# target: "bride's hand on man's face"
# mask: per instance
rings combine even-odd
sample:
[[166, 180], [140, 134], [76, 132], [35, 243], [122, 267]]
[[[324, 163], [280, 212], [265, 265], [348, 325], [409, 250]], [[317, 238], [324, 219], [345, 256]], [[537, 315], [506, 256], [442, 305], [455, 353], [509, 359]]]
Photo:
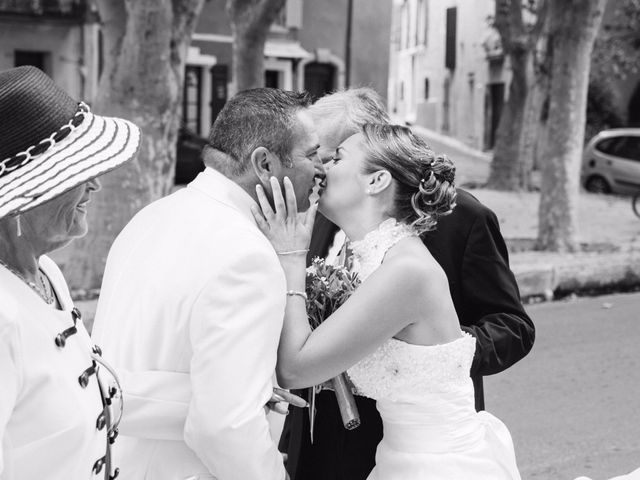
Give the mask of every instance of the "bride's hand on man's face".
[[270, 182], [273, 195], [274, 209], [270, 205], [263, 187], [259, 185], [255, 186], [260, 209], [252, 205], [252, 212], [259, 227], [274, 246], [275, 250], [280, 253], [289, 252], [295, 252], [307, 249], [309, 244], [318, 206], [317, 203], [310, 206], [307, 212], [298, 213], [295, 193], [293, 185], [289, 178], [285, 177], [283, 181], [284, 189], [284, 196], [278, 180], [272, 176]]

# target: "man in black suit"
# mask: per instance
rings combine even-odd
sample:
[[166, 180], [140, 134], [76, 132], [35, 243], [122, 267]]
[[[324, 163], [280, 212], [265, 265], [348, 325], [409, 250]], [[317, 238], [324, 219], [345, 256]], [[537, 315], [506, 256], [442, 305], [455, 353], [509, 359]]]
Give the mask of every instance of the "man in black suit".
[[[476, 410], [484, 410], [483, 376], [501, 372], [523, 358], [532, 348], [535, 335], [534, 325], [522, 306], [516, 281], [509, 267], [507, 249], [495, 214], [466, 191], [458, 189], [457, 205], [451, 215], [441, 218], [435, 231], [424, 234], [423, 241], [448, 276], [453, 301], [462, 327], [478, 340], [471, 372], [475, 390]], [[317, 411], [314, 428], [314, 441], [311, 445], [308, 411], [294, 408], [285, 423], [279, 449], [288, 455], [287, 468], [292, 480], [365, 480], [375, 464], [375, 450], [382, 437], [382, 424], [373, 399], [355, 396], [362, 423], [357, 429], [350, 431], [344, 429], [334, 392], [323, 390], [316, 397]], [[342, 141], [358, 131], [364, 123], [389, 122], [379, 96], [371, 89], [352, 89], [322, 97], [311, 109], [320, 139], [320, 156], [325, 162]], [[318, 214], [310, 247], [309, 258], [316, 256], [326, 257], [338, 228]]]

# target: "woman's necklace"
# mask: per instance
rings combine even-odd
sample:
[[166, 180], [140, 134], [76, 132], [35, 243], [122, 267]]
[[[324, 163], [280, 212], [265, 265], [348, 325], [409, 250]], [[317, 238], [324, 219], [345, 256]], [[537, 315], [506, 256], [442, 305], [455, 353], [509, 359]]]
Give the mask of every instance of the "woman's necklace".
[[0, 259], [0, 264], [2, 265], [21, 280], [40, 296], [45, 302], [50, 305], [54, 302], [55, 298], [53, 292], [51, 288], [47, 286], [48, 282], [43, 278], [44, 274], [38, 269], [37, 277], [41, 287], [40, 287], [26, 278], [20, 273], [6, 263]]

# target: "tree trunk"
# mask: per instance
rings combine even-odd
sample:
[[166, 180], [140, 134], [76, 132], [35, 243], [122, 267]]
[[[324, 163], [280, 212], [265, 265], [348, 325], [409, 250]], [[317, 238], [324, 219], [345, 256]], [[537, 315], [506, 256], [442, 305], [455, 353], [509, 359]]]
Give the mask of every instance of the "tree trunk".
[[578, 223], [577, 214], [579, 195], [579, 177], [586, 116], [586, 105], [591, 51], [602, 17], [606, 0], [552, 0], [550, 14], [552, 47], [550, 98], [548, 124], [548, 140], [544, 156], [539, 214], [538, 248], [555, 251], [575, 251], [578, 247]]
[[521, 189], [520, 180], [519, 149], [523, 123], [523, 118], [530, 80], [527, 76], [527, 63], [531, 62], [531, 52], [523, 49], [516, 52], [512, 52], [509, 57], [511, 61], [512, 77], [510, 84], [508, 98], [501, 115], [497, 131], [496, 141], [487, 187], [499, 190], [517, 190]]
[[535, 161], [537, 140], [540, 133], [540, 124], [544, 94], [542, 85], [535, 81], [530, 85], [523, 109], [523, 114], [517, 156], [518, 178], [517, 185], [519, 189], [532, 190], [532, 183], [531, 178]]
[[548, 55], [547, 42], [548, 32], [544, 33], [539, 40], [542, 48], [530, 56], [530, 61], [527, 66], [527, 78], [532, 79], [525, 102], [518, 154], [519, 176], [519, 185], [523, 190], [533, 190], [532, 173], [539, 163], [538, 159], [540, 139], [545, 135], [546, 123], [542, 118], [543, 108], [549, 93]]
[[236, 92], [247, 89], [260, 87], [264, 87], [264, 48], [267, 36], [271, 25], [285, 4], [287, 0], [227, 0], [227, 11], [231, 20], [233, 40], [233, 56], [232, 79]]
[[65, 269], [66, 276], [72, 288], [99, 288], [108, 251], [116, 236], [136, 212], [149, 203], [168, 193], [173, 183], [176, 145], [181, 109], [182, 90], [187, 50], [203, 0], [99, 0], [99, 10], [103, 24], [104, 54], [104, 68], [101, 76], [97, 101], [93, 109], [98, 114], [127, 118], [139, 126], [143, 132], [141, 147], [137, 158], [125, 166], [101, 177], [102, 191], [94, 197], [89, 214], [89, 234], [75, 242], [74, 253]]
[[535, 5], [535, 21], [532, 25], [525, 22], [525, 7], [522, 0], [495, 0], [495, 27], [499, 33], [504, 54], [509, 58], [512, 74], [507, 101], [503, 110], [498, 127], [495, 147], [487, 186], [499, 190], [514, 190], [529, 189], [536, 133], [535, 122], [536, 118], [537, 96], [530, 98], [531, 92], [535, 94], [536, 70], [536, 48], [543, 34], [543, 29], [547, 16], [547, 0], [538, 0]]

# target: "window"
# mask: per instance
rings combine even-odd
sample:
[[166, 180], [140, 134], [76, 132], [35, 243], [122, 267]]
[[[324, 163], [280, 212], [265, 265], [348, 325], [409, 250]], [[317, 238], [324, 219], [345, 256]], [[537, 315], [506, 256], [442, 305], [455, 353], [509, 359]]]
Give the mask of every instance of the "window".
[[606, 154], [640, 162], [640, 137], [628, 136], [621, 136], [602, 140], [596, 145], [596, 149]]
[[24, 51], [16, 50], [14, 53], [14, 66], [16, 67], [28, 65], [33, 66], [38, 68], [48, 74], [48, 61], [49, 53], [40, 51]]
[[401, 27], [400, 25], [401, 33], [401, 49], [405, 49], [409, 47], [410, 41], [409, 15], [409, 6], [407, 1], [405, 0], [401, 8]]
[[424, 83], [424, 99], [427, 100], [429, 99], [429, 87], [430, 87], [428, 78], [425, 78]]
[[271, 26], [272, 31], [279, 32], [281, 33], [286, 31], [291, 28], [295, 28], [299, 29], [302, 28], [302, 0], [285, 0], [285, 1], [281, 9], [277, 14]]
[[416, 45], [422, 45], [427, 46], [428, 17], [428, 7], [427, 0], [418, 0], [416, 20]]
[[399, 51], [402, 47], [402, 6], [399, 11], [398, 9], [394, 7], [392, 18], [391, 41], [392, 46], [394, 51]]
[[272, 24], [280, 27], [285, 28], [287, 27], [287, 12], [286, 1], [285, 4], [281, 9]]
[[445, 67], [451, 70], [454, 70], [456, 66], [456, 37], [457, 15], [457, 7], [446, 9], [446, 28], [445, 51]]

